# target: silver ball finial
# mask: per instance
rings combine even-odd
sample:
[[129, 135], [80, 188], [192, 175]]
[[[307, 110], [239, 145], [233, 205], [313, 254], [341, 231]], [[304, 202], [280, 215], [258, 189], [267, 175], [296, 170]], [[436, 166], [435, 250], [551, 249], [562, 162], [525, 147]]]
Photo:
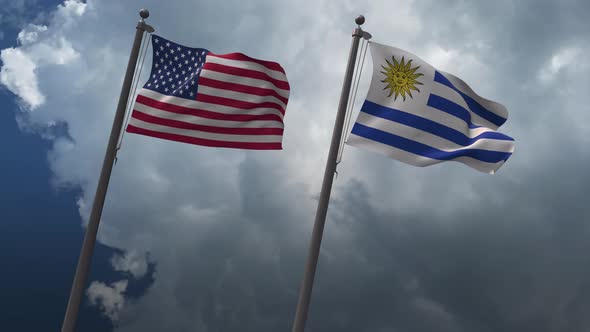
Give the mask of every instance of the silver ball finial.
[[355, 22], [356, 24], [360, 26], [361, 25], [365, 22], [365, 17], [362, 15], [360, 15], [356, 17]]
[[140, 17], [143, 19], [147, 19], [149, 16], [149, 11], [146, 9], [141, 9], [139, 12]]

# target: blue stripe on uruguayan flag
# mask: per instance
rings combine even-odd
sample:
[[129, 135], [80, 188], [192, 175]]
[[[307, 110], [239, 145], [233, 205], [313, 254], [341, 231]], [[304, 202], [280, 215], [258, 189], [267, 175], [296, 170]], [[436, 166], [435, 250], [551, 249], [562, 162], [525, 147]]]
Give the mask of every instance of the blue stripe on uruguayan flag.
[[[471, 112], [475, 113], [477, 115], [493, 124], [497, 128], [504, 124], [507, 119], [503, 116], [492, 111], [483, 106], [474, 98], [465, 93], [460, 90], [446, 77], [440, 72], [436, 70], [434, 78], [434, 82], [442, 84], [450, 88], [460, 95], [467, 104]], [[445, 74], [451, 77], [453, 75]]]
[[353, 133], [359, 136], [379, 142], [421, 156], [434, 160], [445, 161], [452, 160], [458, 157], [467, 156], [488, 163], [495, 163], [507, 160], [511, 153], [507, 152], [492, 151], [470, 147], [465, 149], [453, 149], [448, 151], [437, 149], [429, 145], [384, 131], [383, 131], [357, 123], [353, 127]]
[[[439, 71], [414, 55], [392, 47], [371, 43], [371, 52], [374, 63], [373, 77], [367, 98], [362, 107], [348, 139], [347, 144], [374, 151], [415, 166], [426, 166], [448, 161], [458, 161], [482, 172], [493, 173], [509, 158], [514, 150], [514, 139], [495, 130], [507, 120], [508, 113], [504, 106], [481, 97], [474, 93], [468, 85], [453, 75]], [[422, 84], [416, 85], [421, 91], [412, 90], [412, 96], [405, 99], [390, 97], [384, 82], [383, 65], [387, 66], [385, 59], [392, 63], [392, 55], [399, 61], [403, 56], [406, 61], [412, 59], [412, 68], [419, 66], [416, 72], [422, 74], [418, 80]]]
[[385, 107], [369, 101], [365, 101], [361, 110], [361, 112], [377, 117], [410, 127], [414, 129], [429, 133], [461, 146], [468, 146], [483, 138], [499, 140], [513, 141], [513, 139], [505, 135], [495, 131], [490, 130], [482, 132], [462, 132], [448, 127], [434, 121], [423, 118], [419, 116], [398, 110]]
[[460, 105], [453, 102], [449, 100], [434, 94], [431, 94], [426, 105], [436, 109], [454, 116], [463, 121], [472, 129], [482, 127], [476, 125], [472, 123], [471, 119], [471, 115], [469, 111]]

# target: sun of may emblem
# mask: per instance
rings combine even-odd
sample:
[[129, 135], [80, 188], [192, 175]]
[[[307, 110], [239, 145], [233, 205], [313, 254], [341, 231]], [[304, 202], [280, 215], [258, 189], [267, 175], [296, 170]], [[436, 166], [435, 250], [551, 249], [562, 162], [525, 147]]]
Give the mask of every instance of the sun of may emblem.
[[387, 83], [387, 85], [383, 90], [389, 89], [389, 93], [388, 97], [390, 97], [394, 94], [394, 99], [395, 101], [400, 94], [405, 102], [406, 98], [406, 94], [411, 98], [413, 98], [411, 91], [413, 90], [420, 92], [416, 85], [421, 85], [423, 84], [416, 79], [424, 74], [419, 73], [414, 73], [421, 67], [419, 66], [412, 68], [411, 66], [412, 60], [410, 60], [406, 63], [403, 56], [400, 63], [392, 55], [393, 64], [386, 59], [387, 67], [382, 65], [382, 68], [386, 70], [381, 72], [387, 77], [380, 82]]

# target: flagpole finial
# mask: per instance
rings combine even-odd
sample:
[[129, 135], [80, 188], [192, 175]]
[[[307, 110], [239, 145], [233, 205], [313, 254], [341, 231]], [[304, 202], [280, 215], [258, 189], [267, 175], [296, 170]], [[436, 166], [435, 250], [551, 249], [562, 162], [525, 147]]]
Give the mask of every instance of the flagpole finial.
[[153, 27], [145, 23], [145, 19], [147, 19], [148, 18], [150, 14], [148, 10], [144, 8], [139, 11], [139, 14], [141, 18], [137, 25], [137, 29], [144, 30], [142, 31], [147, 31], [148, 33], [152, 33], [156, 30]]
[[360, 26], [360, 25], [364, 24], [365, 20], [365, 17], [362, 15], [360, 15], [356, 17], [355, 22], [356, 24]]
[[149, 16], [149, 11], [146, 9], [141, 9], [139, 12], [140, 17], [143, 19], [147, 19]]

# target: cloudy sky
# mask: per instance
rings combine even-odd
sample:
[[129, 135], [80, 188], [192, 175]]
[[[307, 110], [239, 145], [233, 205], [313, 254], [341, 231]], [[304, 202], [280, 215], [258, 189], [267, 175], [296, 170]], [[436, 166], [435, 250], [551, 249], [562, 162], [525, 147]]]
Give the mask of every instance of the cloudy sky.
[[[417, 169], [369, 152], [347, 147], [334, 186], [308, 322], [308, 331], [380, 332], [385, 331], [513, 332], [590, 331], [590, 224], [588, 164], [590, 160], [590, 109], [586, 101], [590, 85], [588, 1], [454, 1], [416, 0], [351, 1], [327, 0], [275, 1], [67, 1], [0, 0], [1, 120], [3, 156], [0, 248], [9, 273], [2, 276], [0, 306], [10, 330], [21, 330], [26, 316], [27, 330], [59, 329], [106, 145], [140, 8], [146, 7], [157, 34], [188, 46], [206, 48], [217, 53], [240, 51], [256, 58], [277, 61], [284, 67], [291, 84], [283, 151], [246, 151], [200, 147], [129, 134], [125, 138], [112, 177], [99, 233], [99, 239], [79, 326], [104, 331], [290, 331], [356, 14], [366, 15], [365, 29], [379, 42], [408, 50], [440, 69], [462, 78], [480, 95], [503, 103], [511, 114], [501, 131], [516, 139], [516, 152], [495, 175], [482, 174], [455, 162]], [[366, 93], [372, 67], [367, 55], [354, 113]], [[148, 75], [149, 55], [140, 81]], [[34, 327], [33, 316], [45, 324]]]

